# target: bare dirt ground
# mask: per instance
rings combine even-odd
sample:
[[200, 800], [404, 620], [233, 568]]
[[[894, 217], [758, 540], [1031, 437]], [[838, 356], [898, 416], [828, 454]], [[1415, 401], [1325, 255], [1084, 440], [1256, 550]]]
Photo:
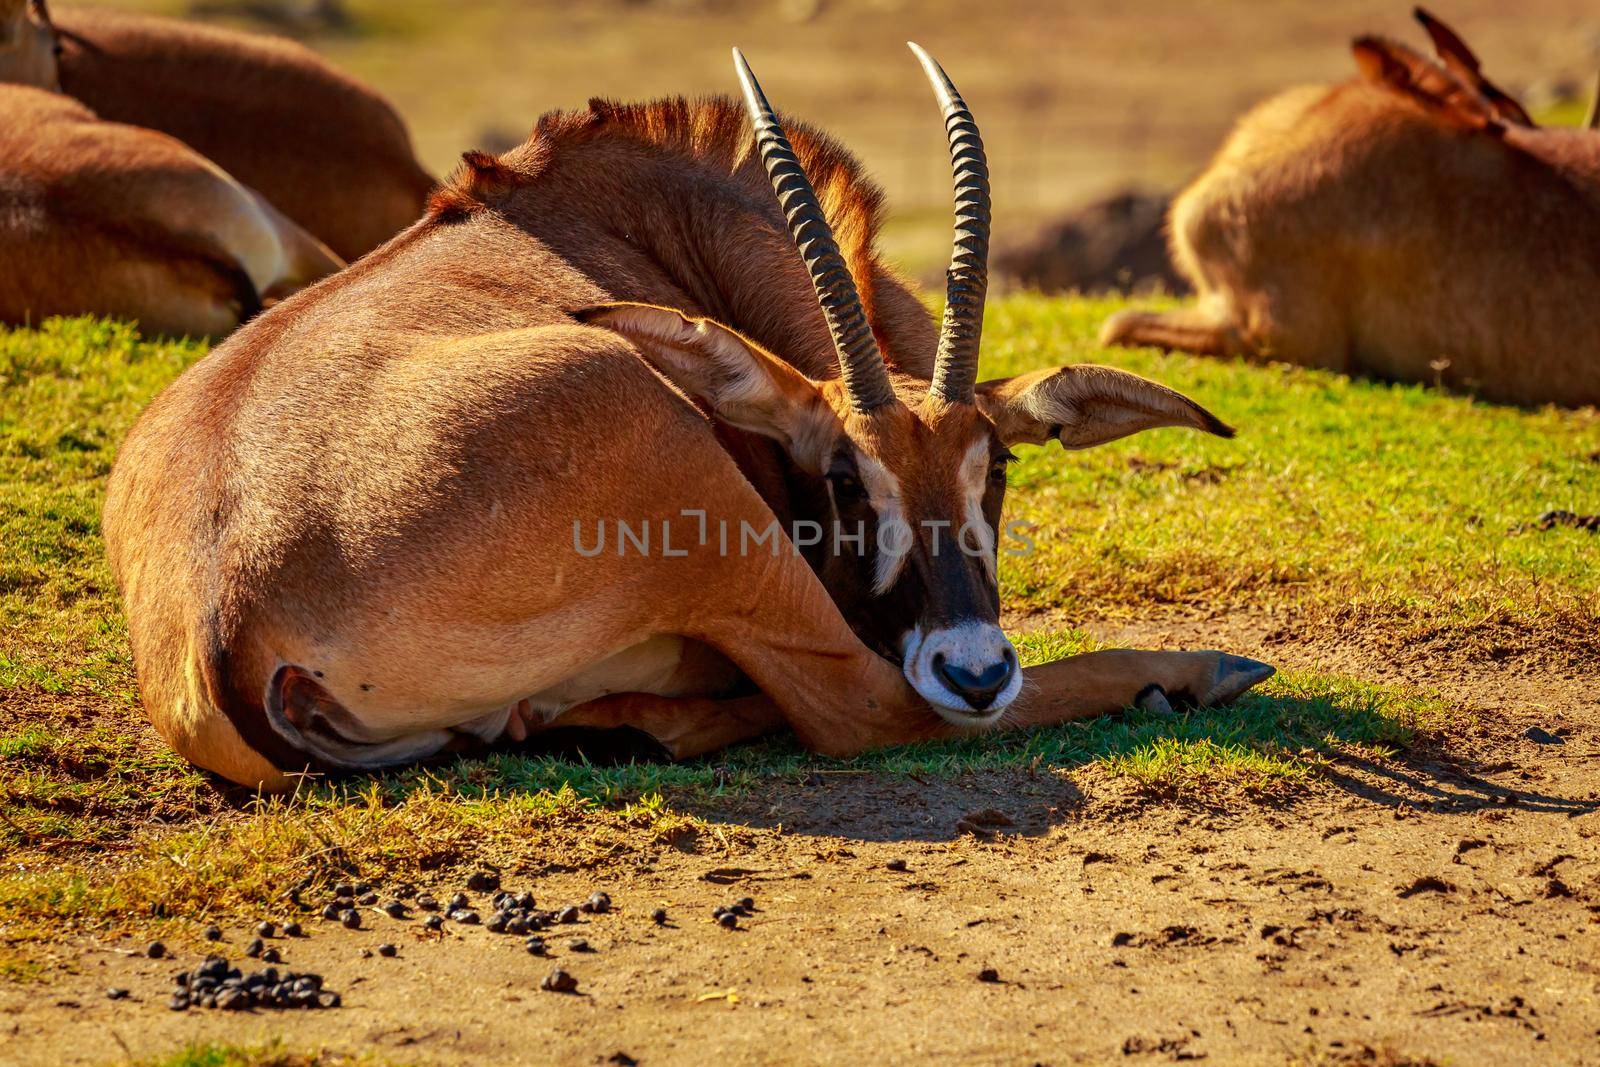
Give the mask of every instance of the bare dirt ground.
[[[914, 1058], [986, 1063], [1162, 1062], [1204, 1058], [1223, 1063], [1600, 1063], [1600, 704], [1594, 663], [1509, 651], [1500, 661], [1293, 639], [1267, 619], [1222, 625], [1228, 647], [1299, 669], [1333, 668], [1377, 680], [1421, 680], [1473, 714], [1398, 760], [1338, 760], [1312, 786], [1275, 798], [1212, 789], [1168, 796], [1087, 774], [1018, 773], [923, 781], [836, 774], [778, 785], [702, 814], [711, 826], [691, 847], [645, 846], [576, 870], [557, 853], [530, 857], [504, 881], [551, 907], [606, 888], [617, 909], [550, 932], [551, 960], [527, 956], [520, 938], [449, 924], [442, 938], [374, 912], [362, 932], [307, 918], [309, 938], [278, 941], [288, 967], [321, 971], [345, 999], [340, 1010], [241, 1014], [165, 1008], [170, 974], [199, 962], [199, 943], [175, 947], [177, 960], [143, 960], [126, 943], [61, 945], [68, 974], [45, 985], [0, 987], [0, 1061], [95, 1063], [167, 1052], [187, 1042], [281, 1039], [289, 1049], [326, 1048], [402, 1062], [904, 1062]], [[1217, 643], [1219, 621], [1094, 628], [1100, 636], [1148, 644]], [[748, 893], [760, 909], [731, 932], [713, 925], [710, 909]], [[580, 979], [577, 994], [542, 993], [537, 984], [558, 963]], [[250, 932], [228, 929], [222, 951], [237, 958]], [[397, 959], [363, 956], [385, 940], [400, 946]], [[659, 929], [647, 916], [660, 905], [672, 919]], [[585, 937], [595, 952], [569, 951], [568, 938]], [[107, 1000], [108, 986], [128, 987], [128, 1000]]]

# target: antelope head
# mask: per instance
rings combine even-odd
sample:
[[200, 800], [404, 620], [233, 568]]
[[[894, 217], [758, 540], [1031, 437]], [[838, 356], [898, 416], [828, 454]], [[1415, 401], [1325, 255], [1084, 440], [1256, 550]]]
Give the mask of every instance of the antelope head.
[[825, 532], [820, 576], [836, 603], [866, 643], [898, 659], [909, 682], [946, 720], [977, 727], [996, 721], [1023, 686], [1016, 652], [999, 625], [997, 551], [1007, 468], [1014, 447], [1058, 441], [1067, 449], [1087, 448], [1155, 427], [1184, 426], [1228, 437], [1233, 431], [1201, 407], [1168, 388], [1122, 370], [1092, 365], [1060, 366], [1001, 380], [977, 381], [990, 230], [989, 174], [979, 130], [957, 89], [930, 55], [912, 44], [942, 108], [954, 173], [956, 234], [932, 382], [890, 371], [913, 360], [886, 360], [815, 193], [751, 70], [738, 50], [733, 53], [757, 147], [828, 324], [841, 373], [837, 379], [811, 380], [780, 357], [720, 323], [645, 304], [610, 304], [583, 310], [578, 317], [624, 334], [668, 378], [729, 424], [774, 438], [824, 495], [832, 529]]
[[22, 84], [54, 91], [59, 90], [57, 59], [59, 44], [44, 0], [0, 0], [0, 83]]

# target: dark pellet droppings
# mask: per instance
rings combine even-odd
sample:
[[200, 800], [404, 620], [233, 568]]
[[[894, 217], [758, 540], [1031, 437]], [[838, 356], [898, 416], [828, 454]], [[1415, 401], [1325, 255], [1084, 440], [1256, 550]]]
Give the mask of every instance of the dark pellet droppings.
[[447, 911], [454, 911], [468, 908], [470, 905], [470, 901], [466, 894], [458, 892], [451, 897], [447, 906]]
[[888, 870], [896, 872], [904, 872], [908, 870], [908, 865], [906, 860], [897, 858], [888, 861], [885, 865]]
[[244, 949], [245, 955], [252, 958], [260, 957], [264, 949], [264, 944], [261, 939], [257, 938], [249, 942]]
[[174, 994], [168, 1001], [168, 1008], [173, 1011], [186, 1011], [190, 1006], [190, 1001], [187, 996], [179, 994]]
[[269, 947], [262, 952], [261, 957], [262, 961], [266, 963], [274, 964], [282, 962], [282, 958], [280, 950], [275, 947]]
[[435, 914], [428, 917], [423, 924], [424, 928], [431, 931], [438, 931], [442, 930], [444, 919], [439, 915]]
[[353, 888], [354, 894], [359, 895], [370, 892], [374, 888], [370, 882], [364, 881], [358, 881]]
[[568, 951], [584, 953], [593, 951], [586, 939], [572, 939], [567, 942]]
[[496, 933], [503, 933], [507, 932], [510, 922], [510, 917], [504, 911], [493, 914], [486, 924], [486, 928], [491, 932]]
[[467, 925], [476, 925], [480, 923], [481, 918], [477, 912], [469, 909], [455, 910], [449, 916], [452, 920], [460, 924]]
[[335, 920], [339, 919], [345, 909], [336, 903], [328, 903], [322, 910], [322, 917], [327, 920]]
[[979, 982], [994, 984], [1000, 982], [1000, 977], [997, 970], [993, 968], [985, 968], [978, 973], [976, 977]]
[[383, 911], [392, 918], [401, 919], [406, 916], [407, 909], [404, 903], [397, 899], [389, 901], [383, 905]]
[[579, 918], [579, 908], [572, 906], [568, 906], [561, 909], [556, 915], [556, 922], [563, 924], [572, 924], [578, 922]]
[[362, 926], [362, 921], [360, 912], [353, 909], [347, 909], [340, 916], [340, 921], [346, 928], [353, 929], [358, 929]]
[[663, 908], [656, 908], [651, 913], [650, 917], [653, 922], [658, 925], [664, 925], [668, 918], [668, 912]]
[[379, 955], [387, 958], [391, 958], [397, 956], [397, 949], [395, 945], [389, 943], [379, 944], [377, 951]]
[[369, 907], [378, 904], [378, 895], [370, 891], [359, 896], [357, 901], [360, 905]]
[[500, 885], [499, 875], [490, 871], [477, 871], [470, 876], [467, 882], [467, 889], [476, 892], [486, 892], [497, 889]]
[[298, 922], [290, 921], [283, 926], [282, 931], [284, 937], [299, 937], [303, 935], [303, 931], [301, 926]]
[[578, 980], [564, 969], [556, 968], [541, 983], [541, 989], [556, 992], [574, 992], [578, 987]]
[[275, 925], [271, 922], [263, 921], [257, 925], [255, 932], [260, 938], [269, 938], [275, 936], [277, 932]]
[[544, 955], [546, 951], [546, 946], [544, 938], [537, 936], [528, 937], [525, 943], [525, 947], [527, 952], [533, 955], [540, 956]]
[[416, 896], [415, 903], [419, 909], [427, 911], [435, 911], [439, 909], [439, 905], [436, 899], [430, 895], [424, 894]]
[[589, 906], [589, 910], [594, 913], [601, 914], [608, 912], [611, 906], [611, 901], [609, 895], [603, 892], [598, 891], [591, 894], [586, 902]]
[[149, 944], [145, 951], [145, 955], [151, 959], [159, 959], [165, 957], [167, 953], [166, 947], [161, 941], [156, 941]]
[[531, 892], [525, 892], [516, 897], [516, 905], [523, 910], [531, 910], [536, 904], [535, 898]]
[[752, 897], [746, 896], [736, 901], [736, 905], [747, 912], [755, 910], [755, 902]]
[[734, 913], [730, 911], [723, 911], [717, 920], [718, 924], [725, 929], [732, 929], [737, 927], [738, 923], [738, 916]]
[[115, 1000], [119, 1000], [127, 998], [130, 992], [127, 989], [119, 987], [111, 987], [106, 990], [106, 995], [108, 999]]
[[209, 941], [220, 941], [222, 938], [222, 930], [217, 926], [211, 925], [206, 927], [203, 933], [203, 937]]

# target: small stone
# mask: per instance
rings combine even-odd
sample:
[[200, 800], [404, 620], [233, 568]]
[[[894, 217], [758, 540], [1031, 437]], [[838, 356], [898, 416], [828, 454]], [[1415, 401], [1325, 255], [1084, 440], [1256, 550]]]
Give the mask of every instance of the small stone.
[[277, 932], [275, 925], [267, 921], [263, 921], [257, 925], [255, 933], [262, 938], [269, 938], [275, 936]]
[[557, 968], [541, 981], [541, 990], [566, 993], [575, 991], [578, 987], [578, 980], [563, 969]]
[[888, 861], [885, 865], [888, 870], [895, 872], [906, 872], [908, 869], [908, 864], [906, 860], [901, 858], [896, 858]]
[[203, 934], [204, 939], [210, 941], [220, 941], [223, 935], [220, 927], [213, 925], [209, 925], [204, 929]]
[[161, 959], [167, 955], [167, 950], [165, 944], [159, 941], [153, 941], [146, 947], [145, 954], [149, 959]]
[[500, 878], [498, 874], [485, 870], [480, 870], [472, 874], [467, 881], [467, 888], [474, 892], [487, 892], [500, 888]]
[[119, 987], [111, 987], [106, 990], [106, 998], [113, 1000], [121, 1000], [129, 997], [129, 990]]
[[303, 931], [301, 925], [297, 922], [291, 921], [284, 924], [282, 930], [283, 936], [292, 938], [303, 936]]
[[567, 942], [568, 951], [584, 953], [593, 951], [586, 939], [572, 939]]
[[264, 944], [261, 939], [257, 938], [250, 941], [246, 946], [244, 950], [246, 956], [253, 958], [259, 958], [264, 950]]
[[397, 947], [390, 943], [379, 944], [377, 950], [378, 954], [383, 957], [390, 958], [397, 956]]
[[342, 925], [349, 929], [360, 929], [362, 924], [361, 913], [354, 909], [348, 909], [340, 914], [340, 921]]
[[663, 925], [667, 922], [668, 916], [666, 909], [658, 907], [651, 912], [650, 919], [657, 925]]
[[730, 911], [723, 911], [717, 919], [718, 924], [725, 929], [735, 929], [738, 925], [738, 916], [734, 913]]

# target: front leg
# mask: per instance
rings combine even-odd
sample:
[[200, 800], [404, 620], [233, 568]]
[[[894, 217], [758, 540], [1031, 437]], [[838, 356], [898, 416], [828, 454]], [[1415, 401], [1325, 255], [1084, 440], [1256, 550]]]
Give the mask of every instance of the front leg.
[[1228, 703], [1276, 673], [1272, 666], [1247, 658], [1215, 651], [1187, 652], [1129, 650], [1118, 649], [1083, 654], [1024, 669], [1025, 689], [1003, 718], [1007, 726], [1039, 726], [1086, 718], [1136, 706], [1165, 713], [1174, 706], [1210, 706]]

